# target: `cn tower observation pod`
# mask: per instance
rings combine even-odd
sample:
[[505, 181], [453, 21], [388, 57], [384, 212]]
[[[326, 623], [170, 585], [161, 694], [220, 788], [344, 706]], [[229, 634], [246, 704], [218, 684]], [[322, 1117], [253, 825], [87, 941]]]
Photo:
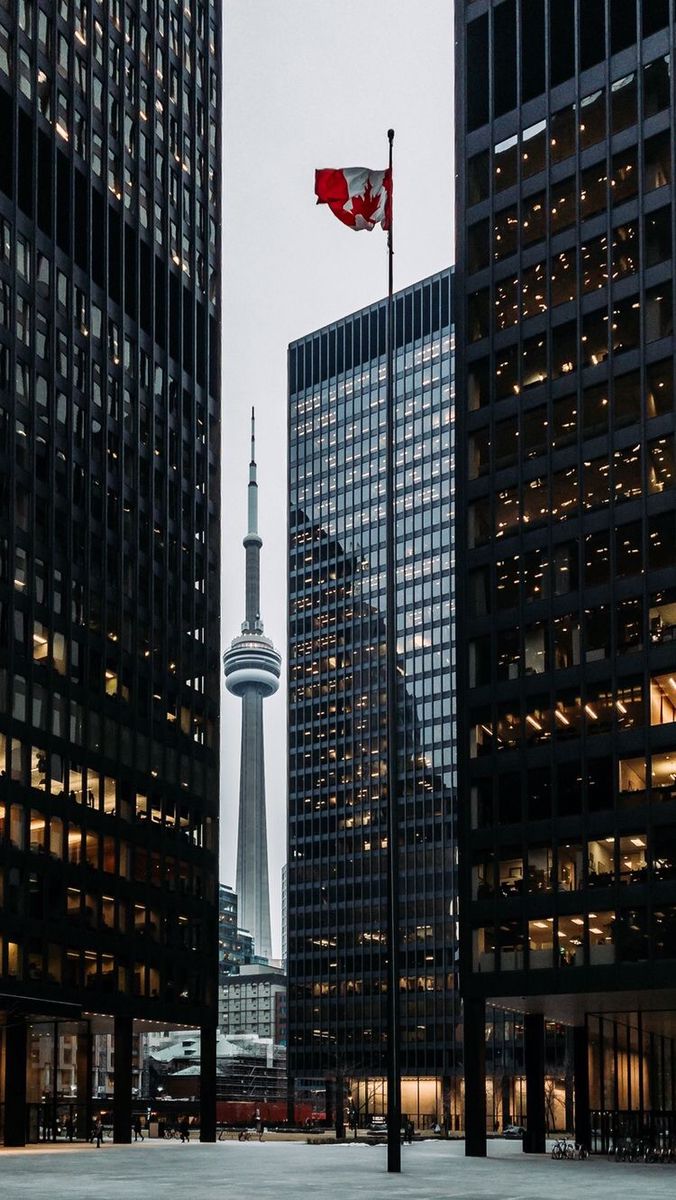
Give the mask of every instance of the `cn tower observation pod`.
[[224, 670], [227, 690], [241, 698], [249, 688], [254, 688], [265, 697], [271, 696], [278, 690], [281, 667], [281, 655], [274, 647], [272, 641], [261, 633], [243, 632], [240, 636], [235, 638], [223, 656]]

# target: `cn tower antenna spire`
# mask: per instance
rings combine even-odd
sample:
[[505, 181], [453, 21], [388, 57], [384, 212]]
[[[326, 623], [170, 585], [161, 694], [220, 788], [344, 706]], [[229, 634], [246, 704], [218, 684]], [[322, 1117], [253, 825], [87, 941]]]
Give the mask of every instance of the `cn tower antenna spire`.
[[[247, 540], [251, 537], [258, 538], [258, 501], [257, 468], [255, 453], [255, 411], [252, 405], [251, 416], [251, 454], [249, 468], [248, 507], [248, 532], [243, 544], [247, 547]], [[260, 543], [257, 550], [260, 551]]]

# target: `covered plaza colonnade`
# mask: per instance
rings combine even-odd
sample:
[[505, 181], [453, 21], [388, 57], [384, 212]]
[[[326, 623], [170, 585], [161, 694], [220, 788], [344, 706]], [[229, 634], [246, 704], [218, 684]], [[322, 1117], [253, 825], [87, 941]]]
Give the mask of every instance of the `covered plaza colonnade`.
[[[653, 1145], [676, 1144], [676, 990], [658, 989], [637, 992], [579, 993], [524, 997], [490, 997], [490, 1004], [524, 1013], [525, 1151], [545, 1152], [547, 1131], [545, 1063], [545, 1021], [554, 1021], [572, 1028], [574, 1138], [596, 1152], [607, 1152], [619, 1137], [640, 1137]], [[477, 1157], [486, 1154], [487, 1113], [486, 1108], [485, 999], [474, 997], [465, 1002], [466, 1051], [469, 1045], [474, 1069], [467, 1072], [465, 1083], [466, 1154]]]
[[[41, 1005], [39, 1010], [19, 997], [6, 998], [0, 1016], [0, 1145], [17, 1146], [69, 1137], [79, 1141], [88, 1141], [99, 1118], [108, 1137], [121, 1144], [131, 1142], [133, 1118], [145, 1107], [141, 1053], [141, 1034], [183, 1028], [173, 1023], [139, 1020], [126, 1015], [115, 1016], [78, 1010], [76, 1005], [52, 1003]], [[200, 1104], [200, 1139], [212, 1141], [215, 1134], [215, 1040], [214, 1036], [213, 1071], [203, 1070]]]

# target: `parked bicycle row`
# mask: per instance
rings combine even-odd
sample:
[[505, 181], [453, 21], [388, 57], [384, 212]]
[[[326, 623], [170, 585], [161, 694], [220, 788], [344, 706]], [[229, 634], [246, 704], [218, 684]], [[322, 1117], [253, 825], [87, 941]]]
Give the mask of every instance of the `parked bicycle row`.
[[589, 1149], [582, 1144], [576, 1141], [569, 1140], [564, 1137], [555, 1142], [551, 1153], [551, 1157], [556, 1160], [560, 1160], [567, 1159], [572, 1160], [576, 1159], [580, 1160], [585, 1159], [589, 1156]]
[[676, 1144], [666, 1142], [655, 1144], [646, 1139], [625, 1137], [618, 1140], [616, 1144], [612, 1146], [608, 1153], [608, 1161], [625, 1162], [668, 1163], [676, 1163]]

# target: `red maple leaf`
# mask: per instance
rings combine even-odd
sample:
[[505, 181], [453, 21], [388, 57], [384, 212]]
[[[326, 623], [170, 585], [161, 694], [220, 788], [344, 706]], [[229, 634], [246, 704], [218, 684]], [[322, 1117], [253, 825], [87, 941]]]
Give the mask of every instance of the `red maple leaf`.
[[360, 216], [367, 222], [372, 225], [375, 223], [374, 216], [377, 212], [381, 204], [381, 191], [373, 192], [370, 178], [368, 179], [363, 193], [352, 197], [352, 212], [355, 218]]

